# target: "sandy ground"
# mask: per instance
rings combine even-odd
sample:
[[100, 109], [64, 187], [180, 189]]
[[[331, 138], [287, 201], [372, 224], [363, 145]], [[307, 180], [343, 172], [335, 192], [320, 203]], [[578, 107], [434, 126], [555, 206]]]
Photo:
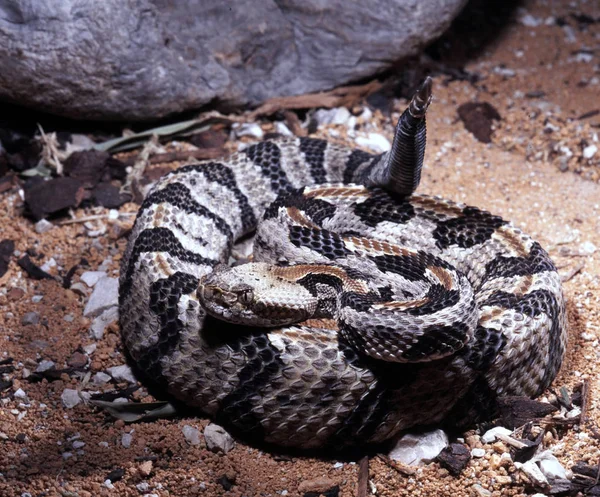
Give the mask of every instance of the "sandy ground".
[[[600, 5], [594, 2], [548, 2], [525, 2], [499, 36], [467, 61], [466, 70], [481, 75], [480, 82], [450, 81], [444, 76], [434, 77], [435, 99], [428, 115], [429, 140], [421, 192], [438, 195], [481, 207], [512, 221], [546, 246], [566, 280], [564, 286], [568, 301], [570, 334], [568, 358], [553, 386], [555, 391], [564, 386], [570, 391], [587, 379], [590, 387], [585, 423], [546, 436], [544, 441], [567, 470], [580, 460], [594, 466], [600, 462], [600, 443], [591, 430], [600, 423], [600, 152], [587, 159], [582, 150], [598, 142], [600, 115], [576, 119], [600, 107]], [[96, 373], [124, 363], [117, 326], [113, 324], [99, 341], [89, 336], [90, 321], [81, 315], [87, 298], [50, 280], [35, 281], [27, 277], [12, 257], [8, 271], [0, 280], [0, 360], [14, 358], [13, 369], [4, 366], [2, 380], [12, 380], [12, 386], [0, 393], [0, 496], [75, 496], [118, 495], [195, 496], [200, 495], [253, 496], [304, 495], [307, 482], [323, 476], [331, 481], [328, 495], [353, 496], [357, 495], [358, 462], [279, 456], [239, 443], [226, 455], [209, 452], [204, 443], [189, 445], [181, 430], [187, 424], [202, 430], [208, 423], [207, 419], [179, 418], [127, 425], [84, 403], [67, 409], [60, 400], [64, 390], [105, 391], [128, 387], [126, 383], [98, 386], [85, 382], [86, 372]], [[72, 280], [77, 283], [80, 273], [102, 267], [115, 277], [125, 242], [116, 223], [105, 223], [108, 233], [92, 239], [83, 223], [59, 225], [41, 236], [34, 231], [32, 222], [22, 217], [23, 202], [16, 189], [0, 196], [0, 239], [13, 239], [20, 254], [29, 250], [36, 265], [54, 259], [65, 271], [86, 258], [88, 266], [78, 268]], [[486, 446], [486, 456], [472, 460], [458, 478], [433, 463], [407, 476], [376, 457], [370, 461], [370, 491], [382, 496], [434, 495], [445, 496], [527, 495], [536, 493], [513, 464], [499, 466], [494, 456], [507, 448]], [[457, 106], [469, 101], [489, 101], [502, 117], [489, 145], [476, 141], [457, 117]], [[58, 369], [80, 365], [82, 374], [65, 372], [56, 380], [27, 381], [42, 360], [52, 360]], [[392, 138], [393, 121], [375, 112], [372, 130]], [[352, 142], [343, 126], [321, 127], [315, 135]], [[78, 217], [107, 213], [103, 208], [76, 211]], [[37, 312], [38, 324], [21, 324], [27, 312]], [[148, 400], [143, 389], [132, 394], [135, 399]], [[129, 204], [120, 211], [135, 211], [135, 205]], [[394, 103], [398, 112], [407, 102]], [[273, 127], [264, 123], [265, 132]]]

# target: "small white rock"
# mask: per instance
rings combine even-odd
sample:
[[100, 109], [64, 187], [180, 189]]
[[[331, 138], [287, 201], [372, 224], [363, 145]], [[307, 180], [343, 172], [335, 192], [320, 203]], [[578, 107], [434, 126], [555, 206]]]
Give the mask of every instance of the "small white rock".
[[138, 484], [136, 484], [136, 489], [140, 492], [142, 493], [148, 491], [150, 487], [148, 483], [144, 481]]
[[114, 485], [112, 483], [110, 479], [106, 479], [103, 484], [106, 488], [111, 489], [111, 490], [114, 489]]
[[48, 272], [50, 272], [52, 268], [53, 268], [57, 267], [57, 263], [55, 259], [52, 257], [41, 266], [40, 267], [43, 271]]
[[36, 233], [41, 234], [45, 233], [51, 230], [54, 226], [53, 224], [45, 219], [42, 219], [35, 224], [35, 229]]
[[128, 365], [125, 364], [117, 366], [111, 367], [107, 369], [107, 373], [111, 375], [114, 380], [118, 382], [121, 381], [127, 381], [128, 383], [135, 384], [137, 381], [131, 369]]
[[484, 457], [486, 452], [485, 449], [481, 448], [475, 448], [471, 450], [471, 453], [472, 457], [476, 458], [480, 458]]
[[408, 465], [423, 465], [432, 461], [448, 444], [448, 437], [444, 431], [439, 429], [433, 431], [420, 434], [407, 434], [401, 437], [396, 443], [394, 447], [388, 455], [391, 459], [396, 460]]
[[524, 463], [515, 462], [514, 464], [516, 468], [521, 470], [534, 484], [545, 487], [548, 483], [546, 478], [538, 466], [533, 460], [529, 460]]
[[77, 440], [72, 443], [72, 447], [75, 449], [79, 449], [85, 446], [86, 445], [85, 442], [78, 440]]
[[200, 433], [198, 429], [189, 425], [184, 425], [182, 428], [182, 432], [187, 442], [191, 445], [200, 445]]
[[43, 295], [34, 295], [31, 299], [32, 303], [38, 303], [42, 301], [43, 299]]
[[88, 287], [92, 287], [102, 278], [107, 276], [106, 272], [102, 271], [86, 271], [80, 276], [80, 280], [85, 283]]
[[92, 382], [96, 385], [101, 385], [105, 384], [111, 380], [111, 376], [103, 372], [97, 372], [94, 376], [92, 380]]
[[67, 460], [73, 456], [73, 454], [74, 453], [66, 451], [68, 452], [63, 452], [62, 455], [63, 459]]
[[536, 456], [531, 460], [538, 462], [541, 470], [545, 477], [551, 481], [557, 478], [567, 479], [567, 474], [565, 469], [551, 451], [546, 450]]
[[471, 487], [475, 493], [476, 497], [491, 497], [492, 493], [488, 490], [484, 488], [479, 484], [475, 484]]
[[590, 159], [595, 155], [598, 150], [598, 148], [596, 145], [592, 144], [584, 148], [583, 153], [584, 158], [589, 159]]
[[113, 221], [114, 221], [118, 220], [119, 216], [119, 211], [115, 209], [110, 209], [107, 216], [108, 220]]
[[92, 355], [96, 350], [97, 349], [97, 345], [94, 343], [93, 343], [83, 347], [83, 351], [88, 355]]
[[133, 432], [129, 433], [124, 433], [122, 436], [121, 441], [121, 445], [125, 448], [130, 448], [133, 438]]
[[340, 108], [326, 109], [319, 109], [312, 115], [319, 125], [325, 125], [329, 124], [336, 125], [341, 125], [346, 124], [348, 120], [351, 116], [351, 113], [344, 107], [338, 107]]
[[108, 446], [109, 448], [109, 443], [105, 441], [102, 441], [97, 444], [101, 447], [107, 448]]
[[344, 464], [340, 462], [336, 462], [333, 466], [334, 469], [339, 469], [343, 468]]
[[591, 255], [592, 254], [596, 252], [597, 248], [594, 243], [590, 241], [586, 241], [580, 245], [580, 252]]
[[95, 285], [94, 290], [87, 303], [84, 310], [83, 315], [87, 317], [95, 317], [99, 315], [104, 311], [112, 307], [118, 306], [118, 278], [110, 278], [105, 276], [99, 279]]
[[482, 435], [481, 439], [482, 443], [487, 444], [493, 443], [496, 439], [497, 435], [500, 434], [507, 436], [510, 436], [512, 433], [512, 431], [502, 426], [498, 426], [491, 429], [487, 431]]
[[204, 430], [204, 435], [207, 446], [208, 449], [212, 451], [220, 451], [227, 453], [234, 448], [235, 442], [229, 433], [222, 427], [214, 423], [210, 423]]
[[44, 372], [51, 369], [55, 367], [55, 363], [53, 361], [49, 360], [42, 360], [38, 365], [35, 371], [36, 372]]
[[105, 329], [113, 323], [117, 321], [119, 317], [118, 311], [118, 307], [114, 306], [109, 308], [105, 310], [98, 316], [94, 318], [90, 327], [90, 334], [93, 338], [100, 341], [103, 337]]
[[358, 136], [355, 141], [360, 146], [368, 149], [376, 153], [383, 153], [389, 151], [391, 148], [391, 144], [387, 138], [380, 134], [376, 133], [368, 133], [367, 136]]
[[27, 394], [20, 388], [13, 393], [14, 397], [23, 400], [27, 400]]
[[284, 123], [280, 121], [276, 121], [275, 124], [275, 131], [280, 134], [284, 136], [292, 137], [294, 135], [290, 130]]
[[264, 137], [264, 133], [261, 127], [256, 123], [234, 123], [232, 127], [234, 132], [237, 137], [247, 136], [251, 136], [260, 140]]
[[79, 404], [82, 400], [80, 396], [78, 391], [74, 389], [65, 389], [62, 394], [61, 398], [63, 405], [67, 408], [72, 408]]

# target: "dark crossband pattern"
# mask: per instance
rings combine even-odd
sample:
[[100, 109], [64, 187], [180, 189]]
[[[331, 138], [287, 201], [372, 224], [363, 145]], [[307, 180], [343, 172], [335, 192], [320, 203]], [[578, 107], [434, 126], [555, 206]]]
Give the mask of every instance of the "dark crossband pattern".
[[[414, 193], [420, 179], [425, 143], [425, 113], [431, 99], [431, 79], [425, 80], [398, 122], [391, 152], [375, 155], [311, 138], [291, 138], [253, 144], [227, 159], [186, 165], [160, 179], [141, 206], [122, 262], [119, 297], [121, 330], [126, 351], [148, 382], [158, 384], [173, 396], [236, 432], [267, 443], [302, 448], [378, 443], [417, 426], [448, 422], [461, 427], [491, 415], [498, 395], [536, 396], [549, 386], [561, 366], [566, 342], [566, 308], [556, 268], [542, 247], [506, 221], [480, 209]], [[303, 316], [280, 326], [246, 327], [225, 322], [225, 316], [247, 317], [255, 307], [266, 317], [273, 308], [282, 316]], [[253, 263], [224, 269], [236, 239], [257, 231]], [[205, 302], [211, 297], [230, 307], [221, 320]], [[216, 276], [248, 275], [253, 275], [227, 288]], [[217, 281], [220, 287], [206, 291], [207, 281]], [[280, 300], [257, 303], [263, 294]]]

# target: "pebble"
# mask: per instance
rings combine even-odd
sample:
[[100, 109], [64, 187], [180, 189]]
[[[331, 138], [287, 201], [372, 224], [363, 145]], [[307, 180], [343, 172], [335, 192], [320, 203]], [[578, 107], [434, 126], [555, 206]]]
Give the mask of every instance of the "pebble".
[[481, 448], [475, 448], [471, 450], [471, 453], [472, 457], [476, 458], [480, 458], [484, 457], [486, 452], [485, 449]]
[[94, 343], [82, 347], [84, 352], [88, 355], [92, 355], [96, 350], [97, 349], [97, 345]]
[[591, 255], [592, 254], [596, 252], [597, 248], [594, 243], [590, 242], [591, 241], [586, 241], [580, 245], [580, 252]]
[[140, 474], [141, 475], [145, 477], [149, 476], [151, 474], [153, 467], [153, 462], [150, 460], [148, 460], [143, 462], [139, 465], [138, 470]]
[[588, 146], [583, 149], [583, 154], [584, 158], [589, 159], [590, 159], [595, 155], [598, 150], [598, 147], [593, 144]]
[[32, 311], [27, 313], [23, 316], [21, 320], [21, 324], [25, 326], [28, 325], [36, 325], [40, 322], [40, 317], [38, 313], [34, 311]]
[[109, 447], [109, 443], [105, 441], [102, 441], [97, 444], [101, 447], [107, 448]]
[[105, 277], [100, 278], [94, 286], [94, 290], [89, 299], [85, 307], [83, 314], [86, 317], [95, 317], [99, 315], [105, 310], [118, 305], [118, 278], [110, 278], [105, 276]]
[[502, 426], [498, 426], [491, 429], [485, 432], [481, 437], [481, 441], [486, 444], [492, 443], [496, 440], [498, 433], [509, 437], [512, 433], [512, 431]]
[[148, 483], [146, 482], [142, 482], [138, 484], [136, 484], [136, 489], [140, 492], [145, 492], [150, 488]]
[[128, 365], [125, 364], [117, 366], [111, 367], [107, 369], [107, 373], [111, 375], [114, 380], [118, 382], [121, 381], [127, 381], [128, 383], [135, 384], [137, 381], [131, 369]]
[[92, 287], [102, 278], [107, 276], [106, 272], [102, 271], [86, 271], [80, 276], [80, 280], [85, 283], [88, 287]]
[[476, 496], [481, 497], [491, 497], [492, 493], [488, 490], [484, 488], [479, 484], [475, 484], [470, 488], [472, 488]]
[[275, 123], [275, 131], [280, 134], [284, 136], [292, 137], [294, 135], [290, 130], [283, 122], [277, 121]]
[[47, 272], [47, 273], [51, 271], [51, 269], [57, 267], [57, 263], [55, 259], [52, 257], [42, 265], [41, 264], [40, 269], [42, 269], [42, 271]]
[[333, 466], [334, 469], [339, 469], [343, 468], [344, 464], [340, 462], [336, 462]]
[[103, 372], [97, 372], [94, 376], [92, 380], [92, 382], [96, 385], [101, 385], [105, 384], [111, 380], [111, 376]]
[[55, 368], [55, 364], [53, 361], [49, 360], [42, 360], [38, 365], [35, 371], [39, 373], [47, 371], [53, 368]]
[[200, 434], [199, 430], [189, 425], [184, 425], [182, 428], [182, 432], [187, 442], [191, 445], [200, 445]]
[[41, 234], [45, 233], [51, 230], [54, 226], [53, 224], [45, 219], [42, 219], [36, 223], [34, 228], [36, 232], [36, 233]]
[[103, 483], [103, 484], [106, 488], [111, 489], [111, 490], [115, 488], [110, 479], [106, 479]]
[[63, 320], [66, 322], [70, 323], [74, 321], [74, 315], [72, 314], [68, 314], [64, 316], [63, 315]]
[[121, 443], [124, 448], [128, 448], [131, 446], [133, 439], [133, 430], [132, 432], [123, 434], [121, 439]]
[[62, 394], [61, 398], [63, 405], [67, 408], [72, 408], [79, 404], [82, 400], [77, 390], [73, 389], [65, 389]]
[[314, 118], [319, 125], [326, 125], [330, 124], [335, 125], [343, 125], [347, 123], [351, 116], [351, 114], [346, 107], [340, 107], [339, 108], [327, 109], [320, 109], [316, 111], [313, 115]]
[[14, 397], [23, 400], [27, 400], [27, 394], [20, 388], [13, 393]]
[[103, 338], [105, 329], [113, 323], [117, 321], [119, 316], [118, 311], [118, 307], [114, 306], [116, 307], [111, 307], [105, 310], [98, 316], [94, 318], [90, 327], [90, 333], [93, 338], [97, 340], [101, 340]]
[[65, 460], [70, 458], [73, 457], [73, 454], [74, 453], [66, 451], [68, 452], [63, 452], [62, 455], [63, 459], [65, 459]]
[[207, 446], [208, 449], [214, 452], [220, 451], [226, 453], [233, 449], [235, 443], [232, 437], [224, 428], [214, 423], [210, 423], [204, 430], [204, 435]]
[[42, 301], [43, 299], [43, 295], [34, 295], [31, 300], [33, 304], [34, 303], [38, 303]]
[[546, 487], [548, 485], [548, 481], [538, 466], [533, 460], [529, 460], [524, 463], [515, 462], [514, 464], [516, 468], [521, 470], [530, 480], [534, 484], [542, 487]]
[[256, 123], [234, 123], [232, 127], [234, 132], [237, 137], [250, 136], [261, 140], [264, 135], [262, 128]]
[[73, 449], [79, 449], [85, 446], [86, 445], [85, 442], [78, 440], [74, 440], [72, 444]]
[[298, 492], [302, 494], [310, 492], [315, 493], [322, 493], [326, 492], [333, 487], [336, 486], [336, 482], [328, 477], [320, 477], [315, 479], [302, 481], [298, 487]]
[[449, 442], [446, 433], [439, 429], [434, 431], [418, 434], [407, 434], [401, 437], [388, 455], [391, 459], [396, 460], [408, 465], [423, 465], [430, 462], [437, 457], [440, 452], [447, 446]]
[[86, 355], [80, 352], [76, 351], [71, 355], [67, 361], [67, 365], [74, 368], [79, 368], [83, 367], [87, 365], [87, 361], [88, 359]]
[[367, 136], [360, 136], [355, 139], [356, 143], [360, 146], [368, 149], [376, 153], [383, 153], [389, 151], [391, 148], [391, 144], [387, 138], [380, 134], [376, 133], [368, 133]]
[[541, 471], [545, 477], [551, 481], [558, 478], [563, 479], [567, 479], [567, 474], [565, 469], [554, 455], [548, 449], [533, 457], [531, 461], [538, 462]]
[[81, 282], [77, 282], [73, 284], [72, 284], [70, 288], [72, 291], [82, 296], [87, 297], [89, 292], [88, 287], [82, 283]]

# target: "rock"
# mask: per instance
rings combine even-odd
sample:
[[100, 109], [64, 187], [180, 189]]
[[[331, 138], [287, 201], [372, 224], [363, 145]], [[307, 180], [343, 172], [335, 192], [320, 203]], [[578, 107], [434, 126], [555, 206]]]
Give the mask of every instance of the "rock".
[[271, 97], [316, 92], [368, 77], [390, 67], [399, 60], [416, 54], [426, 45], [441, 34], [465, 4], [466, 0], [423, 0], [417, 3], [400, 0], [374, 0], [368, 3], [327, 0], [291, 0], [281, 4], [266, 0], [241, 0], [233, 3], [216, 1], [187, 3], [107, 0], [100, 2], [69, 0], [61, 2], [17, 2], [0, 0], [0, 34], [1, 100], [78, 119], [129, 120], [155, 120], [174, 113], [198, 108], [212, 102], [225, 102], [228, 106], [253, 105]]
[[21, 388], [19, 388], [13, 393], [14, 397], [21, 400], [26, 401], [28, 400], [27, 395]]
[[121, 441], [121, 445], [125, 448], [130, 448], [133, 438], [133, 432], [129, 433], [124, 433], [122, 436]]
[[189, 425], [183, 425], [182, 432], [187, 442], [191, 445], [200, 445], [200, 433], [198, 429]]
[[474, 493], [477, 497], [491, 497], [492, 493], [488, 490], [484, 488], [479, 484], [474, 484], [471, 488], [473, 489]]
[[204, 430], [204, 435], [207, 446], [208, 449], [214, 452], [220, 451], [226, 453], [233, 449], [235, 442], [229, 433], [222, 427], [214, 423], [210, 423]]
[[595, 155], [598, 150], [598, 148], [596, 145], [592, 144], [593, 145], [589, 145], [583, 149], [583, 157], [586, 159], [591, 159]]
[[441, 451], [436, 460], [441, 466], [449, 471], [451, 475], [458, 476], [466, 466], [471, 458], [471, 453], [466, 445], [459, 443], [452, 443]]
[[92, 193], [97, 205], [112, 209], [118, 208], [125, 203], [131, 200], [131, 195], [125, 193], [121, 193], [120, 187], [114, 185], [109, 182], [100, 182], [94, 189]]
[[52, 223], [44, 219], [42, 219], [35, 223], [35, 229], [36, 233], [41, 234], [45, 233], [51, 230], [54, 226]]
[[95, 317], [99, 315], [108, 308], [118, 306], [118, 278], [103, 277], [98, 280], [94, 287], [94, 290], [87, 303], [84, 310], [83, 315], [87, 317]]
[[[37, 220], [70, 208], [79, 206], [84, 197], [84, 189], [82, 184], [78, 179], [67, 177], [59, 177], [44, 181], [38, 181], [24, 189], [25, 197], [25, 203], [32, 216]], [[0, 0], [0, 16], [3, 9], [2, 0]], [[0, 37], [2, 36], [0, 27]]]
[[486, 102], [468, 102], [459, 106], [458, 111], [459, 118], [463, 121], [465, 128], [474, 135], [477, 140], [484, 143], [490, 143], [493, 130], [493, 121], [502, 119], [497, 110], [490, 104]]
[[391, 459], [396, 460], [408, 465], [423, 465], [430, 462], [437, 457], [440, 453], [448, 444], [448, 437], [444, 431], [438, 429], [433, 431], [420, 434], [407, 434], [403, 436], [397, 441], [395, 446], [388, 455]]
[[125, 381], [129, 383], [134, 384], [138, 382], [133, 373], [131, 369], [128, 365], [124, 364], [122, 365], [116, 366], [108, 368], [107, 371], [116, 382]]
[[67, 365], [74, 368], [81, 368], [87, 365], [87, 356], [80, 352], [76, 351], [71, 355], [67, 361]]
[[85, 442], [79, 440], [75, 440], [72, 444], [73, 449], [80, 449], [82, 448], [86, 445]]
[[106, 272], [102, 271], [86, 271], [80, 275], [80, 280], [85, 283], [88, 287], [92, 287], [102, 278], [107, 276]]
[[318, 125], [326, 125], [330, 124], [337, 125], [341, 125], [346, 124], [351, 116], [351, 114], [347, 108], [343, 107], [328, 109], [320, 109], [316, 111], [313, 115], [313, 117], [316, 121]]
[[28, 325], [35, 325], [39, 324], [40, 318], [39, 314], [34, 311], [32, 311], [27, 313], [23, 316], [21, 320], [21, 324], [25, 326]]
[[94, 376], [92, 380], [92, 382], [96, 385], [102, 385], [110, 381], [112, 377], [109, 375], [105, 373], [101, 372], [97, 372]]
[[327, 477], [321, 477], [310, 480], [306, 480], [301, 482], [298, 487], [298, 492], [302, 494], [310, 492], [315, 494], [324, 493], [336, 486], [337, 486], [336, 482], [331, 479]]
[[263, 131], [259, 125], [255, 123], [235, 123], [232, 127], [234, 132], [237, 137], [250, 136], [260, 140], [265, 136]]
[[53, 361], [49, 360], [42, 360], [38, 365], [35, 371], [35, 372], [40, 373], [47, 371], [51, 369], [55, 368], [55, 364]]
[[115, 306], [105, 310], [105, 311], [93, 320], [90, 328], [90, 332], [93, 338], [99, 340], [103, 338], [104, 332], [107, 327], [118, 320], [119, 315], [118, 312], [118, 308]]
[[514, 464], [516, 468], [521, 470], [529, 479], [532, 483], [538, 486], [545, 487], [548, 485], [548, 481], [538, 466], [533, 460], [529, 460], [524, 463], [515, 462]]
[[492, 442], [496, 441], [497, 434], [502, 434], [506, 436], [511, 436], [512, 431], [508, 429], [501, 426], [497, 426], [485, 432], [485, 434], [481, 437], [481, 441], [486, 444], [494, 443]]
[[471, 453], [472, 457], [476, 458], [480, 458], [484, 457], [486, 452], [485, 449], [481, 448], [475, 448], [471, 450]]
[[151, 473], [153, 468], [153, 464], [152, 460], [148, 460], [143, 462], [138, 466], [138, 470], [139, 474], [143, 477], [148, 477]]
[[543, 475], [550, 481], [552, 481], [558, 478], [563, 479], [567, 479], [567, 474], [565, 469], [551, 451], [546, 450], [533, 457], [532, 462], [537, 462]]
[[43, 295], [34, 295], [31, 299], [32, 303], [38, 303], [42, 301], [43, 299]]
[[375, 153], [383, 153], [389, 151], [391, 148], [391, 144], [388, 139], [381, 135], [377, 133], [368, 133], [367, 137], [361, 136], [357, 137], [355, 141], [361, 147], [366, 148]]
[[65, 389], [62, 394], [61, 398], [63, 405], [67, 408], [72, 408], [79, 404], [82, 400], [80, 396], [78, 391], [73, 389]]

